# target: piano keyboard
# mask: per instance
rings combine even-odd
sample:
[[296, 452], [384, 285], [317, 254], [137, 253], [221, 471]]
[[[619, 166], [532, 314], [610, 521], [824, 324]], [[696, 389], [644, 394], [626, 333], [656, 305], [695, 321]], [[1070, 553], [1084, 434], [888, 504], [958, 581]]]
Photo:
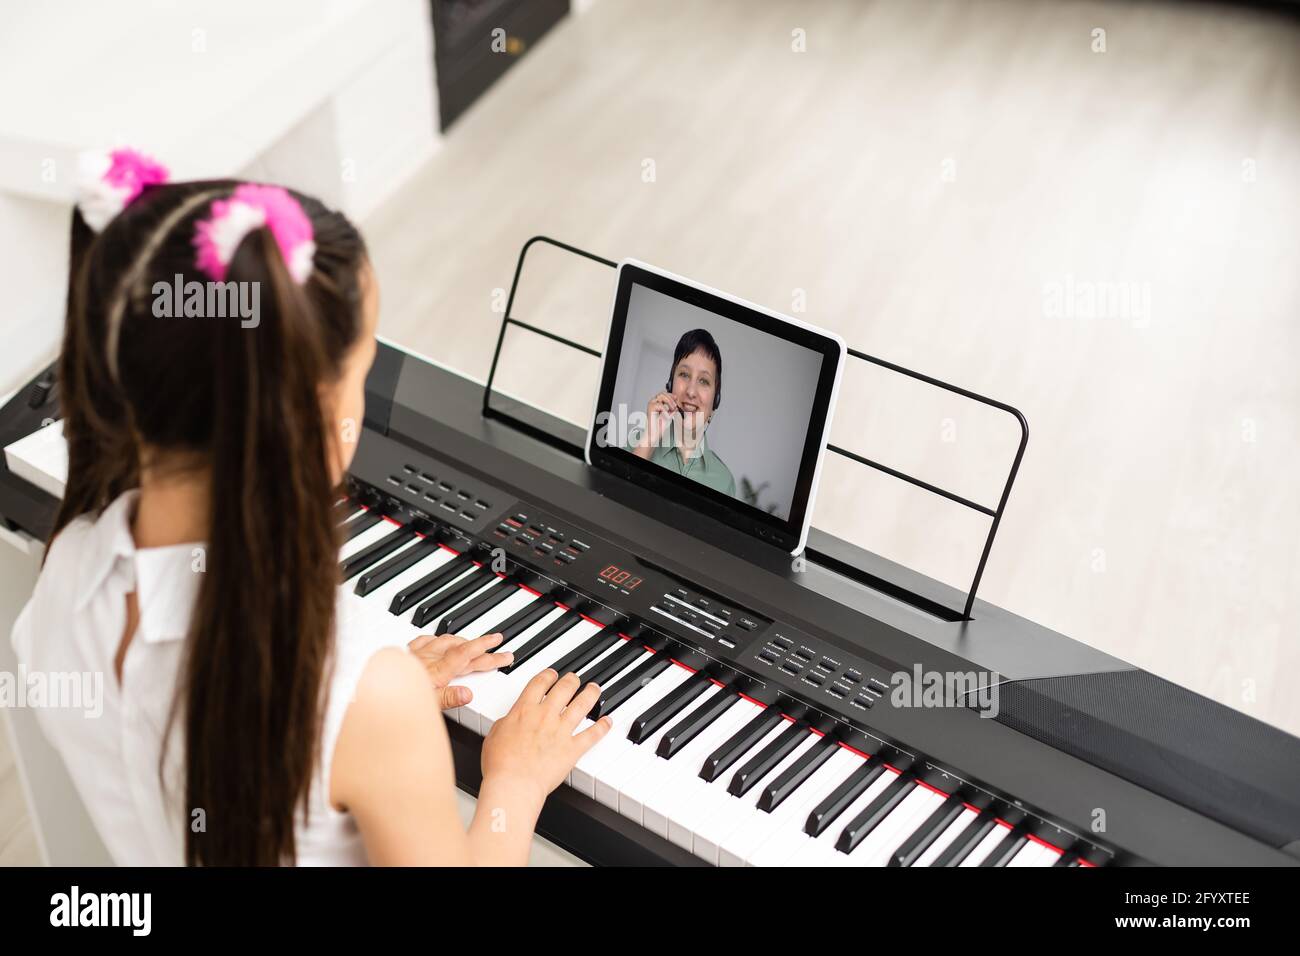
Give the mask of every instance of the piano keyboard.
[[977, 797], [939, 791], [903, 766], [892, 766], [831, 739], [813, 727], [674, 660], [664, 641], [642, 642], [567, 607], [558, 595], [528, 588], [520, 572], [498, 573], [463, 553], [343, 499], [334, 510], [344, 536], [339, 562], [347, 599], [368, 609], [374, 619], [409, 640], [422, 633], [456, 633], [469, 638], [500, 631], [515, 661], [503, 670], [466, 675], [456, 681], [474, 692], [471, 702], [446, 716], [484, 737], [534, 675], [548, 667], [599, 683], [603, 693], [587, 722], [610, 714], [614, 729], [576, 764], [566, 784], [709, 863], [721, 866], [1089, 866], [1089, 862], [1048, 844], [979, 806]]
[[[368, 418], [334, 515], [343, 528], [344, 599], [380, 632], [402, 640], [421, 634], [504, 632], [516, 662], [508, 671], [464, 677], [476, 699], [448, 715], [459, 784], [471, 792], [478, 783], [478, 746], [529, 676], [548, 666], [598, 681], [605, 691], [596, 713], [609, 713], [617, 726], [581, 762], [544, 808], [537, 831], [590, 862], [615, 865], [780, 864], [936, 866], [1293, 865], [1300, 856], [1300, 740], [991, 604], [961, 623], [908, 610], [861, 576], [890, 563], [820, 530], [811, 531], [808, 574], [791, 575], [725, 529], [687, 528], [656, 496], [606, 476], [577, 482], [572, 449], [584, 435], [534, 408], [528, 426], [485, 429], [482, 386], [383, 341], [367, 385]], [[66, 478], [66, 451], [47, 394], [48, 368], [23, 396], [0, 408], [10, 470], [0, 469], [0, 537], [47, 541]], [[905, 708], [888, 699], [892, 678], [920, 667], [928, 673], [999, 675], [1003, 692], [993, 720], [969, 707]], [[1107, 828], [1096, 829], [1097, 807], [1107, 807]], [[918, 575], [923, 590], [943, 586]]]

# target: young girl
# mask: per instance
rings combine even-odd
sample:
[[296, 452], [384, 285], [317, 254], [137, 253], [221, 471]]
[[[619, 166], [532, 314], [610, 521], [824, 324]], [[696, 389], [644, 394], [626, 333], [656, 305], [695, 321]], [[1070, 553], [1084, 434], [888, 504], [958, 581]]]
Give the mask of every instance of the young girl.
[[[60, 378], [70, 475], [45, 566], [12, 638], [26, 672], [102, 672], [105, 691], [102, 717], [52, 709], [39, 712], [45, 731], [63, 757], [98, 831], [118, 864], [524, 864], [541, 804], [582, 754], [608, 731], [608, 718], [574, 734], [600, 691], [548, 670], [537, 676], [484, 742], [478, 812], [466, 833], [458, 818], [449, 742], [438, 704], [464, 704], [465, 688], [445, 687], [450, 676], [503, 665], [510, 655], [490, 653], [500, 635], [469, 641], [447, 636], [385, 648], [338, 599], [338, 539], [331, 514], [363, 415], [364, 381], [376, 349], [378, 293], [362, 239], [346, 218], [310, 198], [273, 187], [228, 181], [165, 183], [165, 170], [136, 153], [120, 151], [91, 170], [94, 187], [74, 214], [72, 276]], [[237, 294], [248, 309], [194, 316], [163, 292], [191, 282]]]

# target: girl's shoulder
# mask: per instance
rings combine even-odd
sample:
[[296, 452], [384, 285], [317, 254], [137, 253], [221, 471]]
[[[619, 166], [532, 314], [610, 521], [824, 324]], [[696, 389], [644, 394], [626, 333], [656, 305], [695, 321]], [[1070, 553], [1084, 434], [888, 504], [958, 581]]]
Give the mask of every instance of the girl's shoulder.
[[102, 582], [118, 557], [134, 553], [129, 520], [131, 497], [129, 492], [113, 502], [100, 514], [89, 513], [78, 516], [57, 532], [48, 544], [35, 594], [40, 595], [53, 590], [72, 599], [63, 603], [69, 609], [82, 603], [89, 592]]

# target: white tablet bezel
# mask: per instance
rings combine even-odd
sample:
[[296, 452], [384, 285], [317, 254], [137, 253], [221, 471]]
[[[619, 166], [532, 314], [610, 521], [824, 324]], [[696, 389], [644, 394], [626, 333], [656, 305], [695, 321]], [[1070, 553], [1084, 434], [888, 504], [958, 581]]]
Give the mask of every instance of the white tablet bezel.
[[[588, 466], [600, 468], [599, 464], [593, 461], [592, 451], [597, 429], [596, 422], [600, 409], [602, 392], [609, 376], [616, 375], [619, 356], [610, 357], [609, 350], [615, 328], [620, 290], [626, 268], [632, 267], [717, 298], [819, 337], [834, 345], [839, 350], [807, 498], [796, 545], [786, 550], [793, 555], [799, 555], [805, 548], [815, 503], [847, 353], [847, 346], [841, 337], [834, 333], [636, 259], [626, 258], [618, 264], [602, 356], [600, 383], [594, 396], [592, 409], [588, 419], [588, 432], [583, 451]], [[752, 511], [747, 505], [738, 501], [740, 508]], [[761, 532], [755, 536], [761, 540], [765, 537]], [[728, 316], [721, 316], [734, 321], [741, 321]]]

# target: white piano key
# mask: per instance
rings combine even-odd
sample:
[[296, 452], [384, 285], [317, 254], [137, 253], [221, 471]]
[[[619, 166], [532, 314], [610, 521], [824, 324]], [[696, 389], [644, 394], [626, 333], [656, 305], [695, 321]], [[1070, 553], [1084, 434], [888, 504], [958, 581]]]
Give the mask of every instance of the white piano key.
[[[693, 851], [695, 833], [724, 801], [734, 804], [740, 802], [726, 790], [734, 773], [772, 741], [787, 731], [792, 722], [782, 718], [755, 744], [746, 750], [731, 766], [712, 781], [706, 781], [697, 775], [685, 783], [680, 794], [683, 811], [674, 815], [669, 826], [669, 838], [671, 842]], [[760, 709], [756, 713], [761, 713], [766, 709]]]
[[[412, 534], [409, 539], [400, 545], [393, 551], [359, 571], [342, 584], [350, 591], [355, 592], [357, 580], [367, 572], [373, 570], [404, 553], [418, 544], [422, 540], [416, 535]], [[386, 523], [390, 531], [397, 530], [395, 526]]]
[[1045, 866], [1054, 866], [1063, 854], [1063, 851], [1056, 847], [1044, 844], [1040, 844], [1043, 854], [1043, 861], [1038, 865]]
[[397, 593], [459, 556], [452, 551], [444, 548], [438, 548], [410, 568], [396, 575], [389, 581], [363, 596], [355, 595], [355, 582], [346, 582], [344, 587], [352, 597], [366, 604], [387, 612], [393, 598]]
[[966, 808], [962, 812], [917, 859], [913, 866], [929, 867], [975, 818], [978, 814], [973, 810]]
[[[420, 606], [437, 597], [445, 594], [464, 583], [465, 579], [479, 569], [471, 562], [466, 562], [454, 577], [433, 592], [424, 596], [398, 615], [392, 615], [393, 620], [401, 622], [410, 633], [412, 639], [422, 633], [431, 632], [438, 622], [434, 621], [425, 626], [428, 630], [416, 629], [413, 621], [415, 612]], [[433, 572], [435, 566], [425, 562], [419, 562], [424, 566], [421, 574], [406, 583], [405, 587], [415, 583], [423, 577]], [[361, 599], [368, 602], [368, 598]], [[382, 609], [387, 610], [387, 605]]]
[[1027, 840], [1005, 865], [1009, 868], [1014, 867], [1021, 868], [1035, 865], [1040, 855], [1040, 847], [1031, 840]]
[[1028, 841], [1006, 866], [1011, 867], [1039, 867], [1050, 866], [1055, 863], [1058, 855], [1032, 840]]
[[368, 509], [357, 504], [351, 509], [343, 520], [338, 522], [339, 526], [345, 525], [359, 518], [364, 514], [368, 513]]
[[[638, 692], [627, 700], [612, 713], [613, 726], [603, 739], [579, 759], [570, 775], [569, 784], [594, 799], [596, 785], [603, 771], [636, 746], [627, 737], [628, 730], [634, 719], [690, 677], [689, 672], [675, 664], [659, 674]], [[583, 729], [591, 724], [584, 721]]]
[[[623, 639], [616, 639], [587, 664], [577, 671], [578, 676], [582, 677], [590, 672], [594, 668], [600, 665], [613, 655], [622, 651], [628, 646], [628, 641]], [[608, 687], [616, 680], [618, 675], [604, 681], [601, 687]], [[642, 657], [648, 656], [650, 652], [646, 650]], [[619, 673], [625, 671], [628, 667], [623, 667]], [[641, 658], [635, 658], [638, 664]]]
[[447, 615], [456, 613], [458, 608], [478, 598], [498, 585], [497, 579], [482, 580], [473, 591], [439, 614], [422, 626], [417, 626], [413, 620], [419, 608], [430, 601], [441, 600], [457, 588], [465, 584], [476, 569], [471, 566], [469, 570], [419, 601], [411, 608], [396, 617], [410, 628], [412, 637], [424, 635], [437, 636], [438, 626]]
[[458, 635], [467, 639], [473, 639], [493, 632], [508, 618], [537, 600], [535, 595], [512, 583], [501, 585], [514, 589], [515, 593], [508, 597], [495, 607], [484, 613], [461, 629]]
[[[760, 826], [771, 815], [758, 809], [757, 803], [767, 784], [776, 778], [809, 750], [820, 743], [821, 738], [809, 730], [805, 739], [742, 796], [736, 797], [728, 793], [726, 801], [714, 805], [709, 815], [694, 827], [692, 849], [694, 854], [717, 866], [719, 858], [719, 846], [723, 838], [741, 826]], [[804, 787], [800, 786], [785, 802], [793, 800]], [[782, 731], [789, 725], [783, 722]], [[812, 782], [810, 776], [804, 786]]]
[[[514, 585], [503, 585], [517, 588], [519, 594], [512, 595], [495, 608], [482, 615], [462, 630], [462, 636], [470, 639], [488, 633], [506, 618], [536, 600], [536, 596]], [[455, 679], [452, 684], [459, 686], [468, 686], [477, 681], [482, 682], [491, 681], [491, 676], [504, 677], [497, 670], [463, 675]], [[463, 706], [444, 712], [444, 717], [461, 723], [465, 710]], [[511, 641], [495, 649], [499, 651], [517, 642]], [[419, 629], [412, 628], [413, 633], [419, 633]], [[478, 730], [477, 721], [472, 728]]]
[[846, 857], [849, 865], [856, 866], [883, 867], [898, 848], [946, 798], [918, 784], [888, 816], [849, 854], [840, 854]]
[[737, 697], [736, 702], [672, 757], [657, 759], [635, 778], [627, 782], [624, 792], [620, 799], [620, 813], [623, 808], [622, 796], [626, 796], [631, 804], [639, 804], [641, 808], [641, 825], [661, 836], [667, 837], [668, 818], [667, 814], [672, 802], [669, 787], [677, 777], [697, 773], [705, 757], [710, 753], [737, 728], [742, 720], [753, 714], [739, 706], [748, 703]]
[[785, 865], [804, 845], [815, 842], [804, 831], [809, 814], [842, 783], [862, 766], [866, 758], [843, 747], [837, 747], [836, 752], [798, 788], [769, 814], [758, 811], [756, 817], [743, 820], [721, 839], [718, 860], [720, 866], [769, 865]]
[[[710, 742], [689, 757], [689, 762], [672, 759], [669, 763], [677, 763], [676, 771], [645, 800], [645, 825], [658, 828], [662, 818], [662, 835], [672, 840], [671, 821], [689, 812], [697, 784], [703, 784], [698, 775], [705, 761], [714, 751], [763, 710], [762, 706], [742, 698], [724, 716], [729, 722], [725, 731], [709, 736]], [[679, 834], [673, 842], [690, 849], [690, 834]], [[724, 722], [721, 717], [714, 725], [718, 727]], [[705, 737], [713, 727], [700, 734]]]
[[[490, 575], [476, 588], [449, 607], [445, 609], [423, 627], [418, 629], [420, 634], [434, 634], [437, 627], [444, 618], [456, 614], [459, 610], [500, 587], [512, 586], [505, 583], [504, 579], [494, 575]], [[434, 600], [448, 590], [443, 588], [421, 601], [421, 605], [429, 601]], [[462, 581], [463, 577], [456, 580]]]
[[[621, 793], [626, 783], [637, 775], [642, 769], [658, 759], [656, 751], [662, 738], [677, 722], [690, 714], [710, 696], [710, 692], [706, 690], [654, 733], [637, 745], [627, 741], [632, 747], [623, 753], [602, 772], [596, 786], [596, 800], [622, 813]], [[646, 706], [632, 715], [633, 722], [650, 706]], [[674, 665], [674, 669], [684, 671], [688, 669]], [[687, 681], [692, 676], [688, 672]]]
[[344, 542], [340, 549], [339, 556], [340, 561], [346, 560], [362, 550], [388, 536], [397, 529], [396, 525], [382, 518], [380, 521], [368, 529], [358, 534], [350, 540]]
[[[579, 622], [509, 674], [491, 672], [489, 676], [503, 677], [505, 681], [477, 701], [473, 700], [460, 710], [474, 713], [478, 723], [478, 733], [484, 737], [489, 733], [493, 724], [510, 710], [524, 688], [532, 678], [588, 639], [601, 629], [601, 625], [585, 620]], [[463, 718], [461, 722], [473, 729], [473, 725]], [[478, 695], [478, 687], [473, 691]]]
[[790, 865], [841, 866], [846, 856], [833, 848], [845, 827], [897, 779], [898, 772], [886, 767], [883, 773], [814, 839], [807, 841], [790, 860]]
[[[628, 641], [624, 639], [616, 639], [599, 653], [589, 662], [575, 672], [583, 681], [583, 686], [591, 682], [585, 676], [613, 655], [621, 651], [628, 646]], [[589, 718], [585, 718], [575, 729], [574, 734], [582, 732], [592, 725], [593, 721]], [[573, 770], [565, 778], [565, 784], [573, 787]], [[591, 795], [586, 781], [580, 781], [580, 789]], [[617, 679], [617, 674], [612, 678], [607, 680], [600, 686], [607, 687]], [[620, 669], [619, 673], [628, 670], [626, 666]], [[590, 784], [594, 788], [594, 781]], [[649, 654], [648, 650], [644, 653]]]
[[1006, 824], [998, 822], [967, 857], [960, 863], [958, 867], [978, 867], [1007, 835], [1011, 828]]
[[643, 798], [658, 780], [669, 772], [668, 761], [657, 754], [661, 741], [674, 727], [711, 701], [716, 691], [715, 687], [710, 687], [687, 707], [644, 742], [635, 748], [630, 765], [611, 768], [609, 777], [618, 789], [618, 811], [641, 825], [644, 818]]
[[[493, 575], [470, 593], [443, 611], [423, 626], [416, 626], [413, 621], [415, 610], [397, 616], [408, 625], [411, 640], [418, 636], [443, 636], [438, 633], [438, 625], [446, 616], [457, 613], [459, 609], [480, 598], [496, 588], [506, 586], [500, 578]], [[456, 587], [468, 577], [468, 573], [460, 576], [454, 581], [425, 598], [417, 604], [417, 608], [429, 601], [435, 600]]]
[[[510, 677], [532, 664], [535, 657], [508, 676], [499, 670], [469, 674], [457, 679], [455, 683], [471, 690], [473, 697], [469, 704], [447, 711], [444, 715], [485, 736], [482, 726], [483, 719], [494, 720], [505, 714], [518, 698], [518, 690], [510, 683]], [[556, 621], [565, 611], [555, 606], [548, 614], [501, 647], [505, 650], [512, 650], [521, 646], [542, 630]], [[543, 668], [539, 665], [531, 674], [535, 674]]]
[[[606, 659], [623, 650], [630, 645], [626, 639], [618, 639], [602, 651], [586, 665], [577, 671], [579, 677], [583, 679], [583, 685], [591, 682], [584, 677], [595, 668], [601, 666]], [[581, 775], [575, 785], [574, 776], [576, 766], [565, 779], [566, 784], [574, 787], [589, 796], [594, 795], [594, 780]], [[620, 674], [630, 669], [629, 665], [624, 665], [619, 672], [603, 682], [602, 689], [611, 686], [617, 679]], [[575, 729], [576, 734], [588, 729], [594, 722], [587, 716]], [[632, 659], [637, 663], [651, 655], [646, 649], [639, 657]]]

